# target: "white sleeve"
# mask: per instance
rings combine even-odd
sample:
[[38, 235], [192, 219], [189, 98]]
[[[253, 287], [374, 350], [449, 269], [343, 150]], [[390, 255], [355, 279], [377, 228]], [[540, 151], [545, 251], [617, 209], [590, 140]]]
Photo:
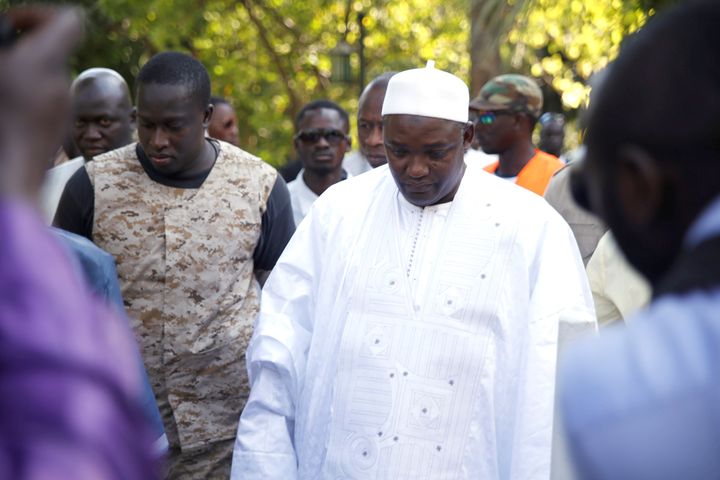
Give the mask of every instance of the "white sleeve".
[[295, 408], [303, 384], [308, 350], [312, 336], [315, 301], [316, 272], [320, 271], [319, 259], [326, 240], [312, 210], [301, 224], [278, 261], [263, 289], [261, 309], [247, 353], [247, 362], [252, 389], [240, 419], [233, 455], [231, 479], [297, 479], [297, 461], [294, 438]]
[[293, 429], [294, 411], [291, 396], [286, 387], [287, 383], [281, 374], [270, 365], [260, 369], [253, 381], [251, 394], [240, 419], [233, 455], [231, 480], [248, 479], [286, 479], [291, 480], [297, 478], [297, 462], [293, 446]]
[[523, 369], [519, 378], [520, 386], [519, 397], [523, 399], [517, 412], [515, 436], [510, 478], [549, 478], [552, 470], [565, 472], [566, 454], [558, 436], [554, 432], [558, 426], [555, 416], [555, 390], [557, 355], [566, 343], [580, 335], [596, 331], [595, 314], [583, 262], [571, 231], [565, 222], [554, 215], [547, 223], [536, 254], [531, 280], [531, 290], [528, 332], [528, 341]]

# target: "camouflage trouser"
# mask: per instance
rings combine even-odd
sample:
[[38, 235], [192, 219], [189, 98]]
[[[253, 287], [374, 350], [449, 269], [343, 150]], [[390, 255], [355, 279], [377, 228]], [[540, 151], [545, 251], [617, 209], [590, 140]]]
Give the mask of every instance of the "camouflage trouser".
[[233, 449], [235, 440], [231, 439], [207, 443], [204, 447], [194, 448], [188, 452], [182, 452], [179, 445], [177, 429], [172, 410], [167, 399], [162, 385], [158, 389], [162, 394], [156, 397], [170, 445], [166, 465], [166, 480], [195, 480], [216, 479], [227, 480], [230, 476]]
[[168, 480], [227, 480], [230, 476], [230, 472], [234, 443], [234, 439], [209, 444], [204, 448], [195, 450], [189, 453], [183, 453], [178, 449], [170, 448], [168, 463]]

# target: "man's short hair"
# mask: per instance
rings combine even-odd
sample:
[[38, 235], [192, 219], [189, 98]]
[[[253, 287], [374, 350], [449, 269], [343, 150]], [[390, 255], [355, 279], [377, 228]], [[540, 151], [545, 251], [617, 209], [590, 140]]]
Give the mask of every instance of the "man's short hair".
[[198, 103], [204, 108], [210, 103], [211, 88], [209, 74], [201, 62], [186, 54], [172, 51], [159, 53], [151, 58], [141, 69], [137, 78], [138, 85], [156, 84], [163, 85], [181, 85], [186, 87], [193, 98], [197, 99]]
[[223, 104], [227, 105], [231, 105], [229, 101], [223, 97], [219, 96], [211, 96], [210, 99], [209, 103], [216, 105]]
[[349, 131], [349, 114], [337, 104], [327, 99], [322, 99], [313, 101], [303, 106], [296, 116], [294, 126], [296, 131], [298, 131], [300, 123], [308, 112], [321, 109], [330, 109], [338, 112], [345, 125], [346, 133]]

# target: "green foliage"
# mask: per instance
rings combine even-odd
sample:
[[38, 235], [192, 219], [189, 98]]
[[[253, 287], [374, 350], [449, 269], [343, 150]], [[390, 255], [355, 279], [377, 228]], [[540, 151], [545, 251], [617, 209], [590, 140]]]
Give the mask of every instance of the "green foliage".
[[580, 0], [533, 0], [508, 37], [509, 41], [502, 50], [503, 55], [514, 69], [527, 70], [535, 77], [540, 78], [561, 95], [563, 107], [569, 110], [577, 109], [587, 100], [589, 89], [587, 81], [592, 74], [603, 68], [617, 55], [622, 40], [629, 34], [640, 28], [648, 17], [637, 1], [610, 0], [599, 2], [587, 2]]
[[[188, 52], [200, 59], [210, 71], [214, 93], [231, 98], [238, 113], [242, 147], [275, 165], [283, 165], [292, 155], [292, 118], [305, 102], [324, 97], [335, 101], [349, 111], [354, 122], [361, 85], [333, 82], [329, 52], [342, 39], [357, 49], [360, 32], [357, 13], [364, 12], [366, 75], [368, 81], [382, 72], [422, 66], [428, 58], [436, 60], [437, 66], [470, 80], [470, 0], [306, 0], [302, 2], [285, 0], [78, 0], [88, 13], [87, 40], [72, 61], [74, 72], [100, 65], [118, 70], [132, 85], [141, 65], [153, 54], [170, 49]], [[505, 69], [529, 73], [544, 80], [562, 99], [562, 107], [569, 112], [581, 105], [587, 96], [586, 82], [590, 74], [606, 65], [616, 54], [623, 37], [639, 28], [649, 15], [677, 0], [472, 0], [483, 5], [477, 12], [490, 11], [507, 16], [522, 12], [514, 21], [493, 18], [493, 24], [514, 25], [507, 38], [481, 43], [480, 48], [497, 50], [499, 44]], [[357, 76], [359, 65], [358, 54], [352, 54], [351, 63]], [[0, 6], [23, 2], [0, 0]]]
[[661, 9], [676, 4], [679, 0], [607, 0], [592, 2], [580, 0], [528, 0], [524, 13], [516, 21], [515, 26], [508, 35], [508, 41], [502, 48], [503, 57], [512, 69], [530, 72], [535, 77], [539, 78], [549, 87], [560, 96], [562, 108], [573, 112], [587, 102], [590, 89], [588, 81], [592, 74], [601, 70], [616, 57], [625, 38], [643, 26], [647, 19]]
[[[81, 52], [79, 68], [101, 65], [116, 68], [131, 79], [144, 61], [156, 52], [172, 49], [191, 53], [203, 62], [211, 74], [214, 92], [230, 98], [239, 114], [241, 146], [275, 165], [283, 165], [292, 155], [292, 118], [305, 102], [319, 98], [328, 98], [337, 102], [354, 116], [361, 85], [336, 83], [330, 77], [331, 66], [329, 51], [342, 39], [357, 48], [360, 30], [356, 14], [364, 12], [367, 81], [382, 72], [421, 66], [427, 59], [435, 58], [439, 67], [467, 76], [469, 65], [467, 48], [469, 25], [463, 0], [429, 2], [421, 0], [402, 2], [360, 0], [352, 2], [321, 0], [298, 2], [287, 0], [242, 0], [235, 2], [220, 0], [101, 0], [96, 4], [99, 13], [94, 17], [106, 35], [91, 34], [88, 47]], [[351, 60], [356, 75], [359, 68], [359, 55], [353, 54]], [[95, 54], [105, 50], [106, 56]]]

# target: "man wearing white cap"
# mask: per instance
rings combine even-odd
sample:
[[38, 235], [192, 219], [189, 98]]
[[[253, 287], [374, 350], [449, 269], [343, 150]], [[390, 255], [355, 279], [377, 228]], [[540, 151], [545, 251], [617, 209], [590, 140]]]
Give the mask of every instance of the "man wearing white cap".
[[543, 199], [463, 162], [463, 152], [473, 139], [473, 125], [468, 120], [469, 89], [457, 76], [429, 67], [398, 73], [390, 80], [383, 106], [383, 133], [389, 164], [331, 187], [314, 205], [286, 248], [264, 288], [260, 315], [247, 353], [252, 391], [240, 421], [233, 462], [232, 479], [433, 479], [480, 478], [484, 479], [549, 478], [550, 466], [555, 369], [560, 322], [594, 324], [591, 296], [577, 247], [568, 226]]

